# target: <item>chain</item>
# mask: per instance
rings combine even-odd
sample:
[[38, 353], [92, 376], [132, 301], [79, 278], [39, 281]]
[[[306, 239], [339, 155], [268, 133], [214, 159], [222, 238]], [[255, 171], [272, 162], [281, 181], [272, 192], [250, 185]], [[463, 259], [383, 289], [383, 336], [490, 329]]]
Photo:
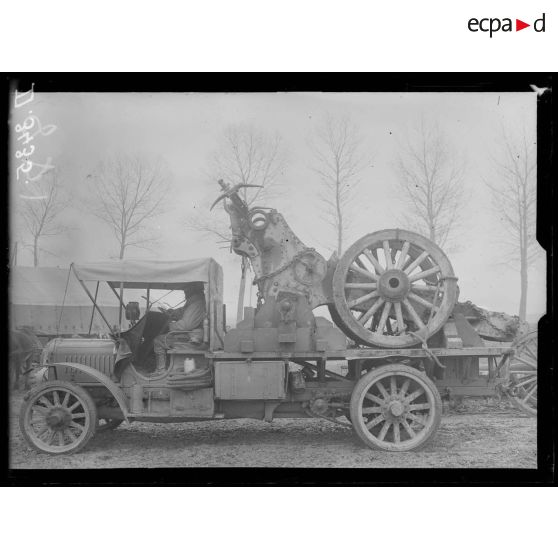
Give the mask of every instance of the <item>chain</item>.
[[409, 331], [408, 333], [418, 339], [421, 343], [422, 347], [426, 352], [428, 357], [432, 360], [440, 367], [444, 369], [446, 366], [442, 364], [438, 358], [430, 349], [427, 345], [427, 340], [418, 335], [417, 333]]
[[258, 309], [263, 305], [264, 299], [262, 292], [258, 289], [257, 294], [257, 309]]
[[[435, 295], [434, 293], [432, 308], [431, 306], [430, 311], [427, 323], [427, 328], [430, 323], [433, 317], [435, 308], [435, 303], [438, 297], [438, 295], [440, 291], [440, 286], [445, 278], [441, 278], [437, 283], [436, 288]], [[438, 310], [438, 308], [435, 309]]]
[[298, 253], [290, 260], [286, 263], [275, 270], [269, 273], [261, 275], [253, 280], [253, 284], [255, 285], [276, 275], [280, 273], [289, 267], [295, 262], [300, 260], [303, 256], [307, 254], [316, 252], [314, 248], [307, 248]]

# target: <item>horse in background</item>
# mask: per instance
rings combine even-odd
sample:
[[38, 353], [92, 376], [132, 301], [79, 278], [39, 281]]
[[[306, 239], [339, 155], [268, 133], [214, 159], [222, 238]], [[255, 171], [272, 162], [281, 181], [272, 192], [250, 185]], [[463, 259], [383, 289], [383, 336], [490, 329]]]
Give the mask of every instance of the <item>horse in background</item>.
[[29, 378], [28, 374], [32, 369], [32, 365], [37, 356], [37, 352], [42, 348], [42, 343], [29, 326], [26, 326], [9, 332], [9, 389], [20, 389], [20, 380], [23, 375], [24, 381], [23, 389], [28, 389], [29, 385]]

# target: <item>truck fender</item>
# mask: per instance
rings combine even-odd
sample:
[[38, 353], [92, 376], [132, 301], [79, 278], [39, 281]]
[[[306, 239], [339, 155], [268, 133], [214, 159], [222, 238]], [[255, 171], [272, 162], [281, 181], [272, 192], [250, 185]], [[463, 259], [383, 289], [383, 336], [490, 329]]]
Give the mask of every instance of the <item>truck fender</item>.
[[126, 422], [129, 423], [128, 414], [128, 401], [126, 396], [120, 387], [105, 374], [89, 366], [80, 363], [64, 362], [57, 363], [49, 363], [48, 366], [62, 366], [78, 370], [87, 374], [105, 386], [113, 396], [117, 402], [124, 416]]

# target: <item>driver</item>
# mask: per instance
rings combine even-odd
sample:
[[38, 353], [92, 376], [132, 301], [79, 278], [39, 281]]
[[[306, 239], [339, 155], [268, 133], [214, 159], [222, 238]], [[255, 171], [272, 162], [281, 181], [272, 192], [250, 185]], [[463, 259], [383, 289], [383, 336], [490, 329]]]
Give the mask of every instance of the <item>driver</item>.
[[175, 321], [168, 322], [168, 330], [166, 327], [163, 333], [154, 338], [154, 350], [156, 357], [156, 372], [160, 372], [166, 368], [166, 351], [169, 347], [166, 342], [166, 337], [167, 331], [178, 331], [185, 332], [181, 337], [181, 341], [189, 342], [193, 344], [201, 344], [203, 340], [203, 321], [206, 316], [206, 307], [203, 286], [201, 282], [188, 284], [184, 291], [186, 302], [183, 308], [179, 310]]

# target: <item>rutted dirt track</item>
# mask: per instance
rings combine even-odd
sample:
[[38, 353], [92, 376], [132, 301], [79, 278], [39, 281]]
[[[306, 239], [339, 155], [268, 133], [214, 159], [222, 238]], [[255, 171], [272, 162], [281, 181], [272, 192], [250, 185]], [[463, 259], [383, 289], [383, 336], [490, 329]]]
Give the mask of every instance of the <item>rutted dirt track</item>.
[[423, 468], [485, 468], [489, 467], [536, 468], [536, 419], [521, 415], [504, 404], [487, 406], [467, 405], [463, 412], [445, 414], [439, 431], [431, 443], [419, 452], [393, 453], [370, 450], [363, 446], [351, 429], [316, 419], [279, 419], [270, 424], [250, 419], [174, 424], [133, 423], [129, 427], [124, 424], [114, 431], [97, 434], [82, 452], [74, 455], [55, 457], [38, 453], [27, 446], [19, 430], [18, 415], [21, 399], [20, 395], [13, 397], [10, 409], [10, 462], [13, 469], [70, 468], [168, 467], [337, 467], [396, 468], [400, 467]]

